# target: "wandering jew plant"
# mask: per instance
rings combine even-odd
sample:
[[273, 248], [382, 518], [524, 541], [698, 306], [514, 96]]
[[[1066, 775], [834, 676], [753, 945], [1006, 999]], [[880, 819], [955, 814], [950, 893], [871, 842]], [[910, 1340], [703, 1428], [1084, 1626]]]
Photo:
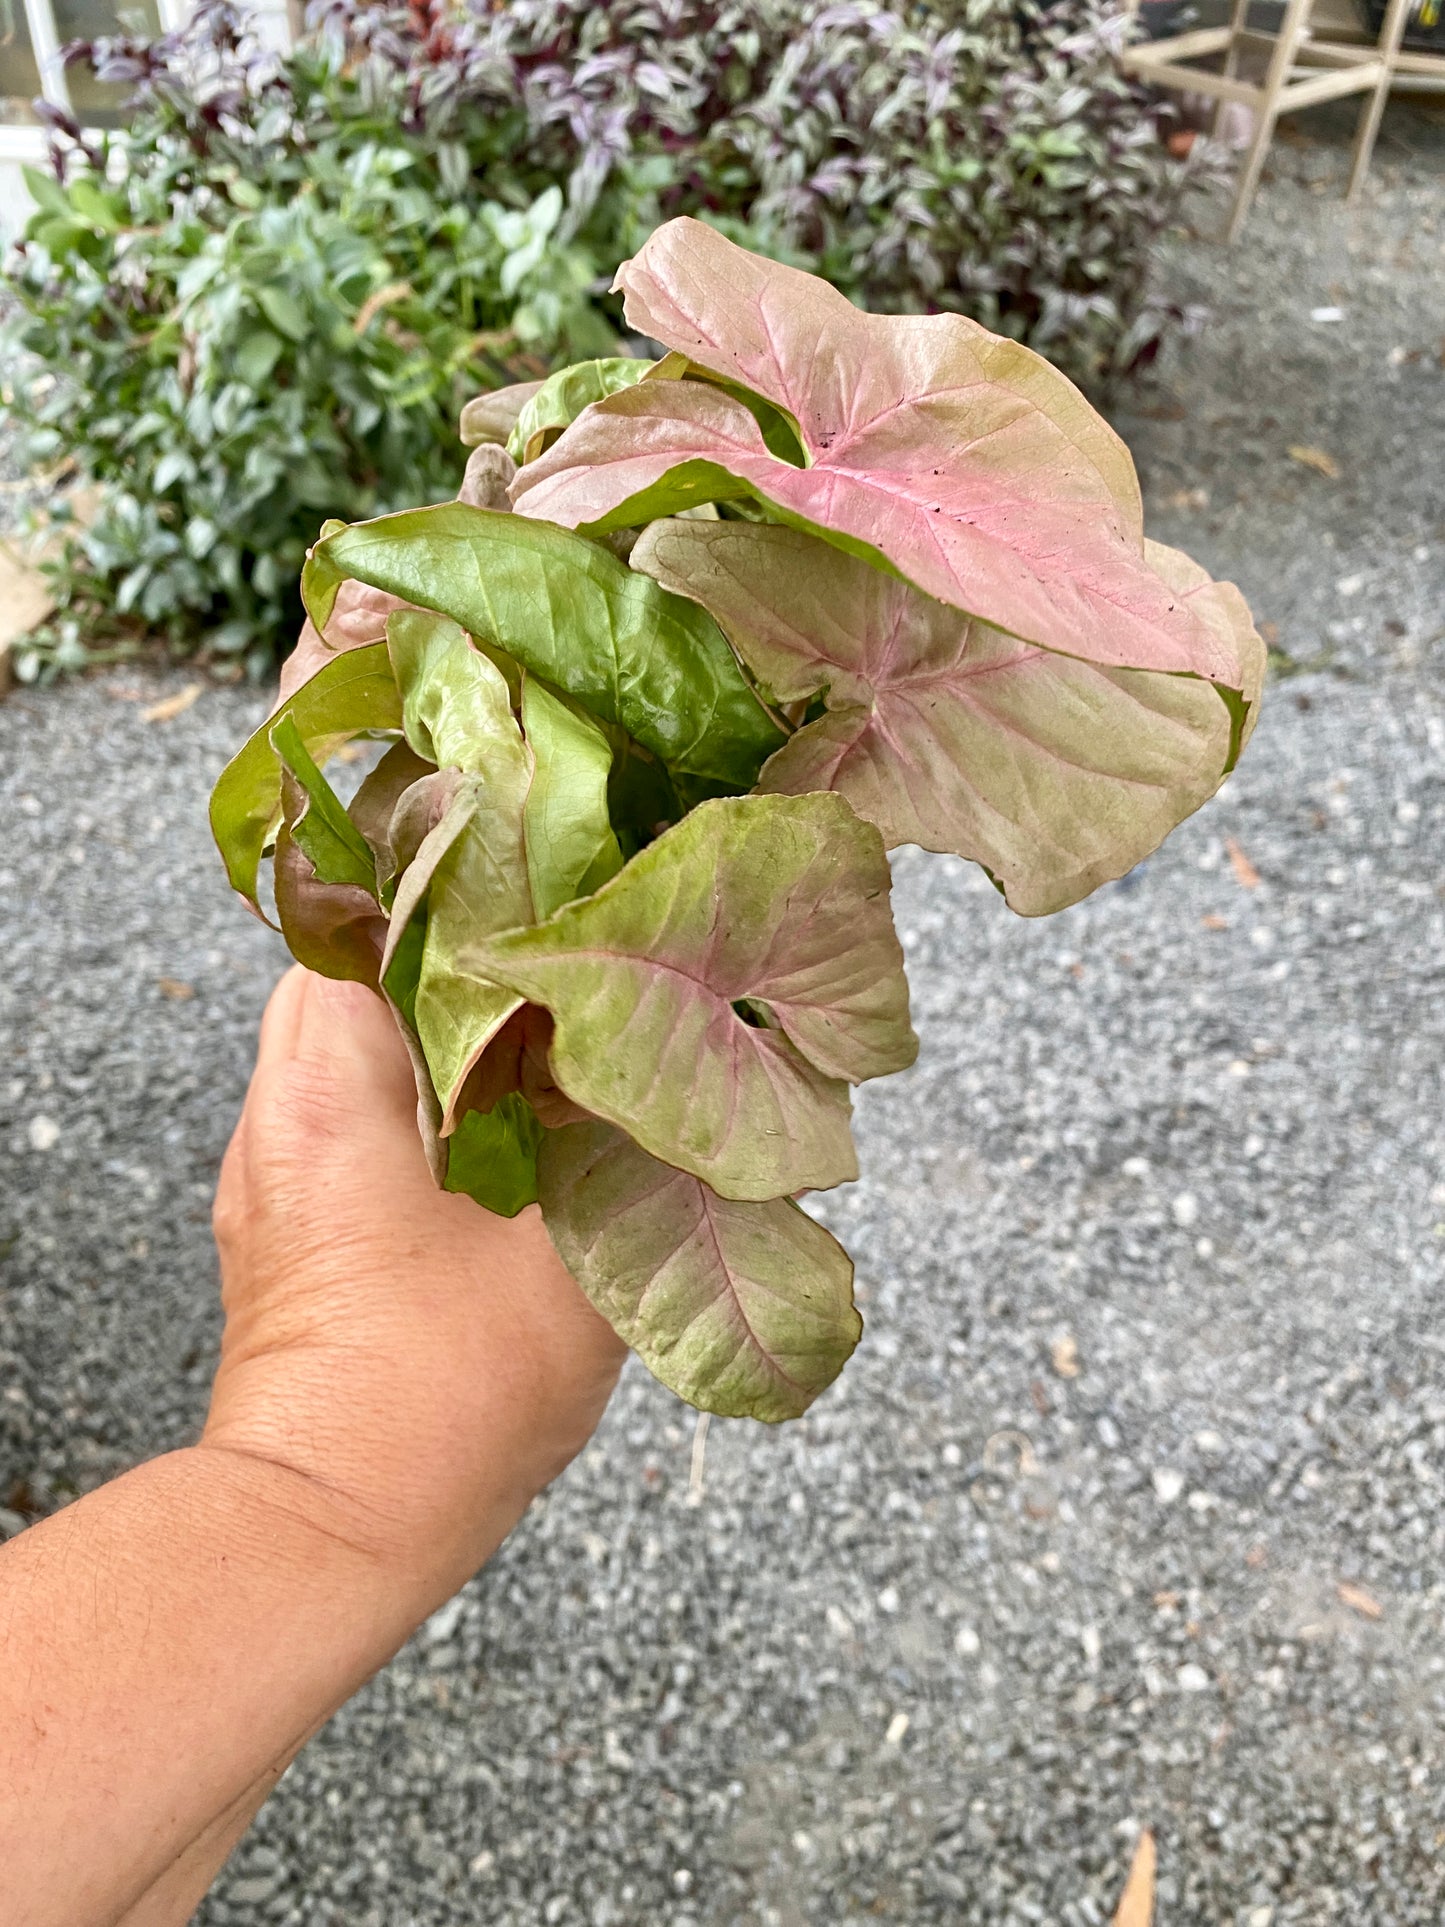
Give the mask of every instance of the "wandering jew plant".
[[[438, 1183], [508, 1215], [535, 1201], [578, 1284], [660, 1379], [701, 1408], [774, 1420], [797, 1415], [838, 1372], [860, 1335], [848, 1255], [794, 1200], [855, 1177], [850, 1087], [909, 1065], [916, 1051], [885, 852], [906, 842], [977, 861], [1020, 914], [1049, 914], [1126, 872], [1219, 787], [1255, 723], [1264, 654], [1239, 591], [1143, 536], [1139, 488], [1126, 448], [1065, 378], [1031, 351], [958, 316], [898, 317], [861, 313], [821, 280], [750, 254], [697, 221], [661, 227], [617, 276], [630, 326], [667, 350], [659, 361], [598, 361], [473, 402], [462, 421], [473, 450], [459, 501], [322, 531], [302, 578], [309, 619], [272, 716], [222, 774], [211, 815], [232, 883], [257, 910], [261, 857], [272, 851], [275, 911], [292, 953], [314, 970], [367, 982], [387, 998], [416, 1065], [422, 1130]], [[361, 736], [390, 744], [347, 808], [327, 781], [327, 759]]]

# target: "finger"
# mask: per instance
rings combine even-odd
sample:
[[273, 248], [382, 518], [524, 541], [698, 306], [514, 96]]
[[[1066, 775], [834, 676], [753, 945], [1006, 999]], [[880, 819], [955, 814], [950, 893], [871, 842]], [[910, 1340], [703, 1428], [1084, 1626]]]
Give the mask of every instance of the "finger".
[[286, 1062], [295, 1055], [309, 973], [298, 965], [292, 965], [279, 980], [269, 999], [261, 1020], [257, 1062], [257, 1072]]
[[323, 1062], [342, 1090], [362, 1103], [367, 1112], [405, 1116], [415, 1127], [416, 1085], [410, 1059], [390, 1009], [381, 998], [363, 984], [326, 978], [299, 970], [304, 981], [295, 1054]]

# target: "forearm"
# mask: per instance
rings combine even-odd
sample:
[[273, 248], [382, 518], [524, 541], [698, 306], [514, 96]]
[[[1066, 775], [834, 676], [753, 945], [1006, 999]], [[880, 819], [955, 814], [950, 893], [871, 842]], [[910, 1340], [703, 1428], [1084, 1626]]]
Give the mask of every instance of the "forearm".
[[0, 1849], [7, 1927], [109, 1927], [132, 1915], [137, 1927], [183, 1923], [269, 1785], [312, 1732], [393, 1653], [436, 1600], [436, 1576], [412, 1573], [370, 1540], [368, 1524], [353, 1507], [287, 1468], [200, 1446], [151, 1462], [32, 1529], [0, 1553]]

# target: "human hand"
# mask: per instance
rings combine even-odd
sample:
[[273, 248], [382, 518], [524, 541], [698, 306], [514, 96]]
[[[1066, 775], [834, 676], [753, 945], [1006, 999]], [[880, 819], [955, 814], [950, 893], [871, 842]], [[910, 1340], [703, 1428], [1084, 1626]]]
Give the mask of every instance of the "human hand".
[[448, 1596], [488, 1557], [538, 1491], [560, 1472], [596, 1428], [625, 1351], [556, 1258], [536, 1206], [508, 1222], [434, 1186], [417, 1133], [413, 1076], [403, 1044], [383, 1003], [361, 985], [326, 980], [297, 967], [284, 976], [265, 1013], [256, 1072], [222, 1169], [214, 1213], [227, 1326], [202, 1446], [263, 1459], [297, 1472], [340, 1505], [341, 1527], [417, 1587], [417, 1617]]

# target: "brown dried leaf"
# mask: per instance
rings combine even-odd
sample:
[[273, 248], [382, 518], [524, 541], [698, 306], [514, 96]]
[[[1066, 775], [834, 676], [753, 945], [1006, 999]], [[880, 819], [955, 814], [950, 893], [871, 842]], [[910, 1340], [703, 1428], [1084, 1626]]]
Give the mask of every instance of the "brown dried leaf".
[[1112, 1927], [1152, 1927], [1154, 1912], [1156, 1857], [1155, 1841], [1152, 1831], [1146, 1828], [1139, 1835], [1128, 1879], [1113, 1919]]
[[1240, 886], [1248, 890], [1258, 889], [1261, 880], [1257, 870], [1236, 839], [1230, 836], [1225, 841], [1225, 847], [1236, 879]]
[[1332, 481], [1340, 478], [1341, 470], [1338, 461], [1323, 449], [1309, 445], [1291, 445], [1287, 451], [1289, 458], [1303, 466], [1309, 467]]
[[1338, 1582], [1336, 1588], [1337, 1594], [1342, 1603], [1361, 1616], [1373, 1621], [1379, 1620], [1383, 1615], [1383, 1607], [1369, 1592], [1349, 1582]]
[[190, 1000], [195, 994], [193, 986], [183, 981], [164, 976], [158, 979], [158, 987], [163, 997], [170, 1001], [180, 1002]]
[[1204, 928], [1213, 931], [1223, 931], [1229, 928], [1228, 919], [1216, 913], [1207, 913], [1201, 919], [1201, 923]]
[[162, 723], [171, 721], [191, 707], [203, 693], [204, 684], [194, 681], [175, 694], [145, 708], [141, 713], [143, 720], [148, 723]]

